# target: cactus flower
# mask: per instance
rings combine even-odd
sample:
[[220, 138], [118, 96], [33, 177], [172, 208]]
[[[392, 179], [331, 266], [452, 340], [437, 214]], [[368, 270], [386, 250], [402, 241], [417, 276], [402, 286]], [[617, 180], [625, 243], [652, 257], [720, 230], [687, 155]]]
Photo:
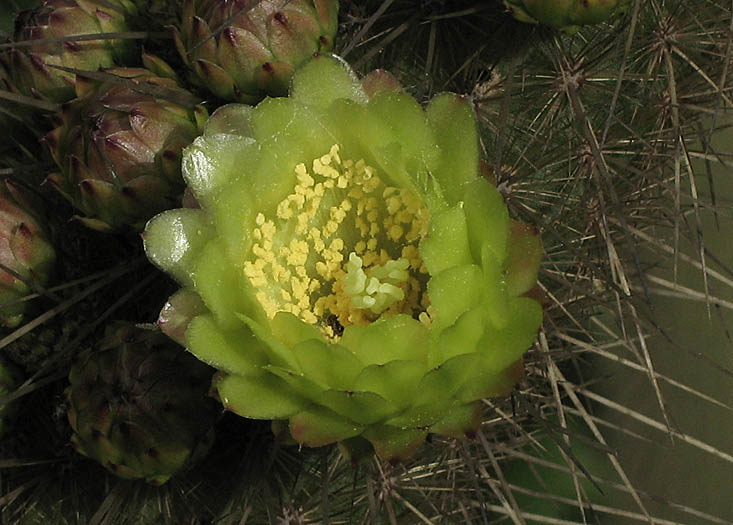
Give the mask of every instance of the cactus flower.
[[581, 26], [603, 22], [626, 11], [630, 4], [630, 0], [504, 0], [505, 4], [515, 18], [523, 22], [544, 24], [570, 32], [577, 31]]
[[[292, 438], [306, 447], [338, 443], [362, 445], [369, 441], [380, 457], [392, 460], [406, 459], [430, 432], [459, 437], [476, 429], [482, 398], [508, 395], [522, 373], [521, 358], [535, 338], [543, 315], [540, 304], [525, 294], [535, 286], [542, 247], [532, 227], [511, 220], [499, 192], [479, 174], [479, 142], [472, 107], [464, 97], [449, 93], [435, 96], [424, 111], [414, 98], [371, 76], [362, 84], [342, 60], [319, 55], [294, 74], [289, 97], [267, 99], [255, 107], [232, 104], [214, 112], [204, 133], [184, 152], [183, 173], [201, 208], [164, 211], [148, 223], [143, 237], [149, 259], [179, 280], [184, 290], [171, 299], [162, 317], [193, 354], [220, 370], [214, 385], [225, 407], [247, 418], [287, 421]], [[178, 306], [192, 318], [187, 324], [173, 312]]]

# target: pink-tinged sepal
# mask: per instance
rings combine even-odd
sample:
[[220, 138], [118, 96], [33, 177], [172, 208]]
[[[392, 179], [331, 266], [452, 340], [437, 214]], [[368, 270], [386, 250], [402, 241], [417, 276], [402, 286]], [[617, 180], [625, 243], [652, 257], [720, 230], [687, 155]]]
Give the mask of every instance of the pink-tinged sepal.
[[543, 253], [543, 247], [539, 233], [534, 227], [520, 221], [511, 221], [508, 256], [505, 265], [505, 274], [508, 293], [512, 296], [519, 296], [530, 290], [536, 285], [539, 268]]
[[182, 289], [170, 297], [161, 310], [156, 323], [163, 333], [181, 345], [186, 347], [186, 341], [185, 336], [187, 328], [193, 318], [208, 311], [199, 295], [190, 290]]

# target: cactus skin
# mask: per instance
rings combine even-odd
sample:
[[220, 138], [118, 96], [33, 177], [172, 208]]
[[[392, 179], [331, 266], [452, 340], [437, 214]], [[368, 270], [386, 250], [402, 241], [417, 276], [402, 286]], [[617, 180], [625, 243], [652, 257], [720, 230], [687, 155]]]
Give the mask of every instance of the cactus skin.
[[160, 485], [181, 469], [206, 454], [214, 440], [213, 423], [218, 414], [216, 401], [208, 395], [213, 370], [194, 358], [160, 332], [141, 329], [127, 323], [117, 322], [108, 326], [104, 339], [98, 347], [84, 354], [72, 368], [69, 376], [70, 384], [66, 391], [69, 409], [68, 418], [74, 432], [72, 443], [80, 453], [93, 459], [118, 476], [127, 479], [145, 479], [149, 484]]
[[0, 184], [0, 263], [5, 268], [0, 268], [0, 324], [8, 328], [13, 328], [19, 325], [27, 308], [28, 302], [17, 302], [29, 294], [37, 287], [46, 285], [50, 277], [56, 260], [55, 251], [46, 234], [40, 212], [43, 208], [41, 203], [29, 192], [22, 189], [19, 185], [9, 179]]
[[255, 104], [266, 96], [285, 96], [294, 70], [316, 53], [331, 50], [338, 26], [338, 0], [260, 0], [185, 0], [181, 26], [174, 28], [174, 36], [180, 55], [196, 77], [211, 93], [224, 100]]

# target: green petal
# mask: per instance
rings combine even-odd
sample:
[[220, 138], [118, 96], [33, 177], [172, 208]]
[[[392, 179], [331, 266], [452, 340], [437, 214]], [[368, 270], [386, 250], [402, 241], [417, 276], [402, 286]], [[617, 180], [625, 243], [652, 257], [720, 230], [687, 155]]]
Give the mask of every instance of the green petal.
[[301, 369], [293, 354], [292, 349], [276, 338], [268, 328], [254, 319], [242, 313], [237, 313], [236, 316], [250, 328], [255, 335], [263, 344], [263, 351], [267, 353], [270, 363], [288, 370], [300, 373]]
[[413, 361], [393, 361], [383, 365], [373, 365], [366, 367], [356, 379], [353, 391], [371, 391], [394, 403], [399, 407], [403, 409], [412, 405], [418, 395], [418, 385], [426, 373], [425, 366], [421, 363]]
[[[370, 111], [368, 107], [350, 100], [342, 99], [333, 103], [328, 109], [328, 125], [338, 137], [339, 142], [342, 146], [342, 157], [357, 160], [362, 158], [370, 165], [376, 168], [385, 184], [400, 187], [411, 188], [417, 192], [412, 176], [408, 173], [403, 152], [403, 146], [387, 122]], [[421, 172], [427, 172], [424, 167]]]
[[225, 329], [237, 329], [241, 324], [236, 312], [246, 312], [256, 316], [258, 312], [258, 306], [241, 270], [241, 265], [235, 263], [228, 257], [224, 241], [220, 238], [215, 238], [202, 249], [195, 263], [195, 269], [193, 273], [194, 287], [206, 305], [216, 317], [218, 323]]
[[193, 144], [184, 150], [182, 166], [183, 177], [199, 201], [206, 206], [216, 204], [217, 197], [228, 184], [239, 177], [241, 173], [256, 161], [258, 154], [258, 149], [252, 138], [233, 135], [199, 136]]
[[294, 392], [303, 398], [312, 401], [317, 400], [325, 390], [324, 386], [318, 384], [309, 377], [302, 373], [285, 368], [271, 365], [268, 365], [262, 368], [278, 377], [290, 386]]
[[294, 348], [299, 343], [313, 339], [326, 342], [322, 331], [315, 326], [308, 324], [289, 312], [280, 311], [276, 313], [275, 317], [270, 321], [270, 328], [274, 337], [290, 348]]
[[502, 327], [509, 321], [508, 306], [508, 302], [510, 298], [506, 290], [507, 286], [502, 265], [497, 261], [492, 251], [488, 245], [484, 245], [482, 249], [482, 271], [483, 303], [486, 309], [486, 313], [496, 327]]
[[453, 325], [442, 331], [437, 340], [437, 346], [431, 349], [431, 364], [437, 365], [455, 356], [470, 353], [476, 352], [477, 345], [484, 333], [487, 320], [485, 309], [480, 306], [462, 314]]
[[253, 241], [250, 237], [251, 233], [255, 226], [255, 219], [258, 211], [254, 202], [255, 196], [247, 184], [233, 184], [217, 196], [210, 209], [213, 213], [213, 217], [220, 238], [224, 241], [231, 260], [236, 261], [244, 261], [252, 246]]
[[363, 104], [367, 103], [367, 98], [356, 75], [346, 62], [334, 56], [322, 54], [315, 57], [298, 69], [292, 79], [290, 89], [290, 97], [306, 105], [317, 107], [326, 107], [336, 100], [342, 98], [350, 99]]
[[385, 424], [400, 428], [415, 428], [429, 427], [445, 417], [456, 403], [454, 400], [446, 399], [441, 401], [428, 404], [422, 404], [422, 400], [418, 400], [421, 404], [409, 408], [399, 415], [386, 421]]
[[381, 365], [397, 360], [426, 362], [428, 330], [423, 324], [407, 315], [400, 314], [389, 318], [379, 320], [368, 325], [363, 326], [351, 325], [346, 328], [340, 341], [341, 345], [347, 348], [363, 363], [368, 365], [375, 364]]
[[465, 214], [467, 224], [469, 224], [468, 234], [471, 253], [476, 263], [480, 263], [483, 246], [488, 246], [499, 263], [503, 263], [506, 256], [507, 244], [509, 233], [509, 223], [508, 210], [500, 193], [487, 180], [479, 178], [467, 184], [463, 198], [464, 205], [463, 210]]
[[467, 98], [451, 93], [439, 94], [432, 99], [426, 111], [429, 123], [435, 135], [436, 141], [440, 151], [437, 161], [436, 169], [433, 173], [451, 203], [456, 203], [463, 197], [466, 184], [476, 179], [478, 173], [480, 153], [477, 128], [472, 107]]
[[325, 342], [313, 339], [301, 343], [293, 348], [293, 352], [304, 374], [314, 381], [326, 387], [342, 390], [352, 390], [354, 386], [354, 381], [364, 368], [364, 364], [359, 361], [350, 351], [340, 344], [329, 344]]
[[143, 235], [143, 243], [148, 258], [158, 267], [171, 274], [180, 282], [185, 285], [192, 285], [192, 269], [195, 261], [203, 250], [213, 232], [206, 215], [203, 211], [192, 209], [176, 209], [163, 212], [149, 221]]
[[498, 373], [493, 368], [491, 364], [483, 364], [476, 372], [465, 379], [462, 386], [454, 396], [462, 402], [470, 402], [481, 399], [486, 398], [507, 396], [511, 393], [515, 386], [521, 379], [523, 375], [523, 363], [520, 359], [505, 369]]
[[365, 392], [338, 390], [327, 390], [320, 395], [316, 400], [318, 404], [325, 406], [337, 413], [357, 423], [364, 425], [370, 425], [384, 419], [397, 411], [396, 407], [379, 395], [372, 392]]
[[225, 331], [221, 329], [212, 315], [200, 315], [192, 320], [186, 332], [187, 349], [199, 359], [216, 368], [232, 374], [243, 375], [256, 375], [260, 367], [266, 364], [266, 360], [260, 348], [262, 345], [249, 330], [243, 328], [235, 330]]
[[217, 109], [207, 121], [204, 131], [204, 136], [212, 136], [218, 134], [223, 134], [234, 135], [242, 137], [253, 137], [251, 122], [251, 115], [254, 108], [251, 106], [243, 104], [227, 104]]
[[327, 409], [312, 407], [293, 416], [290, 420], [290, 428], [292, 436], [300, 443], [305, 446], [314, 447], [322, 446], [353, 437], [362, 433], [365, 428]]
[[451, 267], [432, 277], [427, 286], [431, 303], [435, 310], [431, 324], [431, 332], [439, 331], [451, 325], [465, 312], [477, 306], [482, 299], [485, 292], [483, 285], [483, 274], [480, 268], [475, 265], [470, 264], [466, 265]]
[[420, 404], [425, 405], [433, 403], [439, 403], [453, 397], [467, 379], [478, 373], [482, 373], [484, 368], [481, 356], [475, 352], [471, 354], [465, 354], [454, 357], [429, 371], [421, 381], [418, 387]]
[[293, 191], [296, 184], [294, 170], [296, 165], [304, 162], [309, 170], [311, 161], [329, 151], [330, 147], [339, 141], [331, 133], [313, 114], [309, 109], [299, 105], [288, 99], [272, 99], [259, 105], [253, 114], [253, 125], [258, 136], [258, 129], [265, 126], [270, 114], [274, 114], [273, 119], [277, 121], [283, 120], [282, 112], [290, 111], [289, 123], [268, 137], [261, 137], [259, 159], [252, 169], [240, 170], [248, 180], [251, 194], [256, 195], [258, 211], [274, 217], [276, 206]]
[[431, 431], [443, 435], [460, 438], [473, 434], [479, 428], [481, 421], [481, 403], [470, 403], [463, 405], [454, 407], [446, 417], [431, 428]]
[[429, 228], [425, 237], [420, 241], [419, 248], [422, 258], [430, 274], [434, 276], [446, 269], [451, 267], [470, 264], [474, 262], [471, 253], [466, 217], [461, 204], [435, 214], [431, 219]]
[[428, 432], [427, 430], [413, 429], [403, 429], [386, 425], [370, 426], [362, 435], [371, 442], [378, 456], [383, 459], [394, 463], [406, 461], [419, 447], [424, 442]]
[[414, 98], [407, 94], [394, 92], [383, 92], [376, 96], [369, 102], [367, 110], [381, 121], [402, 148], [407, 164], [407, 172], [413, 174], [425, 169], [425, 165], [432, 165], [438, 153], [434, 140], [433, 133], [427, 123], [427, 118], [423, 110]]
[[542, 319], [543, 314], [541, 305], [533, 299], [522, 297], [510, 299], [508, 306], [508, 316], [509, 320], [506, 325], [499, 329], [490, 324], [487, 325], [485, 332], [477, 347], [485, 359], [486, 366], [495, 373], [499, 373], [518, 360], [532, 344], [536, 338]]
[[246, 376], [230, 375], [220, 379], [216, 385], [220, 397], [225, 407], [242, 416], [253, 419], [285, 419], [299, 412], [305, 408], [306, 402], [302, 397], [297, 395], [286, 383], [279, 378], [268, 373], [254, 376]]
[[521, 222], [513, 221], [511, 227], [511, 235], [509, 241], [509, 250], [507, 260], [505, 264], [507, 287], [508, 293], [513, 296], [521, 295], [536, 285], [538, 272], [543, 253], [542, 242], [535, 228]]

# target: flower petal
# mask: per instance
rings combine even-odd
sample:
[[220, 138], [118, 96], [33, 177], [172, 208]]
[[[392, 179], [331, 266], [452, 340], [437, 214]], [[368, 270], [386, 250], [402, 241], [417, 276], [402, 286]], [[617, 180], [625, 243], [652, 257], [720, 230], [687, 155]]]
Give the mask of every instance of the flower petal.
[[449, 268], [462, 265], [467, 265], [478, 261], [473, 261], [469, 244], [468, 227], [462, 205], [457, 205], [438, 213], [433, 216], [427, 233], [420, 243], [420, 254], [430, 274], [434, 276]]
[[377, 394], [370, 392], [365, 392], [341, 390], [326, 390], [315, 400], [320, 404], [327, 407], [337, 413], [357, 423], [364, 425], [371, 425], [383, 419], [397, 410], [395, 406]]
[[231, 374], [235, 374], [245, 376], [256, 375], [261, 367], [267, 363], [266, 357], [261, 349], [262, 343], [255, 338], [254, 334], [243, 327], [236, 330], [224, 331], [218, 325], [213, 315], [207, 314], [198, 316], [191, 321], [186, 332], [186, 345], [189, 351], [199, 359], [216, 368]]
[[414, 403], [417, 393], [418, 385], [426, 372], [425, 366], [421, 363], [413, 361], [392, 361], [382, 365], [372, 365], [365, 368], [357, 378], [354, 385], [354, 391], [369, 391], [374, 392], [402, 408], [408, 407]]
[[447, 93], [436, 96], [431, 100], [426, 112], [430, 125], [433, 129], [440, 152], [436, 168], [433, 173], [451, 203], [456, 203], [462, 198], [466, 184], [476, 179], [479, 168], [479, 148], [477, 127], [472, 107], [467, 98], [451, 93]]
[[225, 407], [242, 416], [254, 419], [285, 419], [301, 411], [306, 405], [306, 401], [279, 378], [268, 373], [252, 376], [229, 375], [220, 379], [216, 384], [219, 395]]
[[290, 89], [290, 97], [306, 105], [323, 108], [329, 105], [335, 100], [345, 98], [363, 104], [367, 103], [367, 98], [356, 75], [345, 61], [332, 55], [322, 54], [316, 56], [296, 71], [292, 79]]
[[177, 209], [164, 212], [150, 220], [143, 235], [144, 246], [149, 259], [158, 267], [174, 276], [177, 280], [185, 285], [191, 285], [194, 262], [203, 249], [211, 230], [205, 213], [199, 210], [189, 209]]
[[469, 223], [468, 234], [471, 253], [476, 263], [481, 262], [481, 252], [484, 244], [490, 248], [496, 260], [501, 264], [506, 257], [506, 252], [509, 233], [509, 220], [507, 208], [500, 193], [486, 179], [478, 178], [466, 185], [463, 197], [463, 210], [465, 214], [467, 225]]
[[304, 374], [315, 381], [330, 388], [342, 390], [353, 390], [355, 381], [364, 366], [350, 351], [340, 344], [330, 344], [316, 340], [309, 340], [301, 343], [293, 348], [293, 352]]
[[305, 446], [316, 447], [329, 444], [359, 435], [364, 431], [364, 427], [348, 420], [325, 408], [312, 407], [293, 416], [290, 420], [290, 428], [292, 436], [300, 443]]
[[385, 319], [381, 319], [368, 325], [362, 326], [353, 325], [346, 328], [340, 341], [341, 345], [347, 348], [363, 363], [381, 365], [396, 360], [403, 360], [421, 362], [425, 363], [428, 334], [428, 330], [423, 324], [407, 315], [400, 314]]

